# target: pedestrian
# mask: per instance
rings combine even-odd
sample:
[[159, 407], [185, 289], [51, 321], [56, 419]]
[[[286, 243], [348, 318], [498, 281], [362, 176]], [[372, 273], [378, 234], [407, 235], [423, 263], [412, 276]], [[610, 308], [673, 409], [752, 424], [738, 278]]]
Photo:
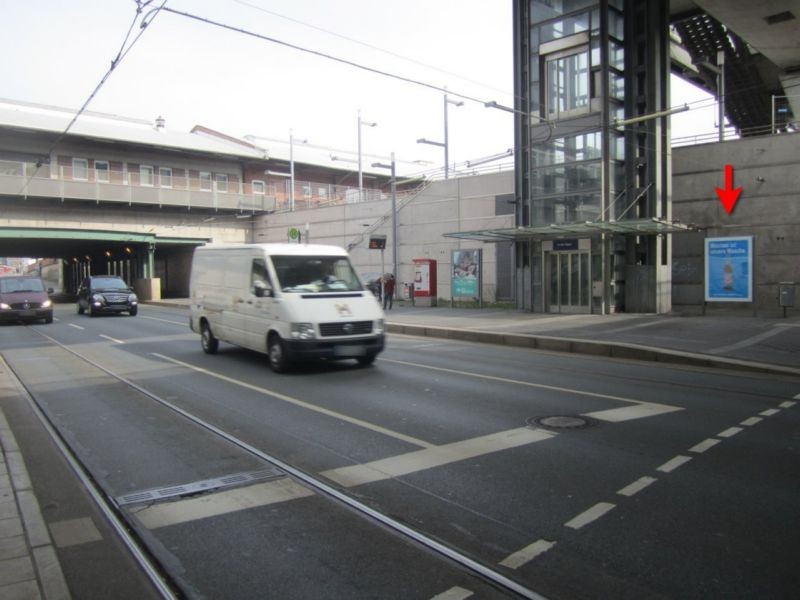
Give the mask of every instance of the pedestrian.
[[387, 274], [384, 276], [383, 295], [383, 306], [384, 310], [392, 309], [394, 292], [395, 286], [395, 280], [393, 274]]

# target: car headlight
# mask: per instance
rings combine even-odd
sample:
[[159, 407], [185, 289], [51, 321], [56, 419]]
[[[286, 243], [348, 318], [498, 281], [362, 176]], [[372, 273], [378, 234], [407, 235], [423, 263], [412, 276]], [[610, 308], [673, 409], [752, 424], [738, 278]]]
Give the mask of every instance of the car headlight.
[[92, 297], [92, 301], [95, 303], [103, 303], [105, 300], [103, 296], [99, 294], [93, 294]]
[[374, 329], [375, 334], [380, 334], [384, 333], [385, 329], [385, 323], [384, 319], [379, 319], [374, 322], [373, 330]]
[[52, 306], [52, 302], [51, 300], [47, 300], [43, 302], [41, 306], [43, 308], [49, 308]]
[[5, 303], [0, 303], [0, 309], [4, 310], [8, 310], [11, 308], [10, 305], [9, 305]]
[[316, 338], [315, 329], [313, 323], [291, 323], [291, 334], [294, 339], [307, 340]]
[[128, 298], [128, 302], [131, 304], [136, 304], [138, 301], [136, 294], [130, 294]]

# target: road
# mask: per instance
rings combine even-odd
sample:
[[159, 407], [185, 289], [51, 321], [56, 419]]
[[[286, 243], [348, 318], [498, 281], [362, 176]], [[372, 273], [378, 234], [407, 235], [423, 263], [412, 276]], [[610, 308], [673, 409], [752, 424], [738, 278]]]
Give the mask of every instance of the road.
[[[222, 344], [218, 355], [204, 355], [184, 310], [142, 306], [138, 316], [79, 317], [71, 306], [58, 306], [53, 325], [0, 326], [0, 353], [99, 486], [114, 502], [173, 585], [185, 596], [216, 598], [491, 598], [523, 596], [554, 598], [623, 598], [794, 597], [800, 581], [794, 558], [800, 545], [800, 406], [800, 381], [780, 377], [586, 357], [396, 335], [389, 336], [387, 349], [371, 368], [345, 362], [302, 368], [283, 376], [270, 372], [264, 356]], [[397, 525], [434, 542], [434, 550], [396, 531]], [[320, 490], [297, 476], [321, 481]]]

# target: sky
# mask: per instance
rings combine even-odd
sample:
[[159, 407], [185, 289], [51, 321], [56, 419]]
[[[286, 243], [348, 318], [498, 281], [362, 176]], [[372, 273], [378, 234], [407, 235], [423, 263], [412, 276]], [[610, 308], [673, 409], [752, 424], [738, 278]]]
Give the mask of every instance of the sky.
[[[274, 155], [287, 154], [290, 134], [294, 139], [295, 160], [303, 160], [303, 140], [319, 155], [357, 156], [359, 110], [363, 122], [377, 122], [376, 127], [361, 126], [363, 168], [372, 162], [386, 162], [394, 152], [399, 173], [412, 174], [443, 166], [444, 148], [416, 143], [418, 138], [444, 142], [444, 87], [452, 100], [464, 100], [463, 106], [448, 105], [448, 145], [451, 165], [499, 154], [513, 147], [513, 114], [482, 106], [487, 101], [513, 106], [512, 2], [505, 0], [169, 0], [165, 6], [411, 80], [399, 80], [165, 11], [150, 15], [151, 22], [143, 31], [138, 27], [144, 14], [161, 5], [163, 0], [153, 0], [138, 17], [127, 44], [141, 34], [90, 102], [88, 110], [153, 120], [163, 115], [167, 128], [185, 132], [198, 124], [238, 137], [253, 135], [284, 142], [256, 141], [275, 150]], [[84, 104], [110, 67], [137, 14], [135, 0], [2, 0], [3, 17], [0, 21], [0, 98], [79, 109]], [[714, 111], [705, 100], [673, 121], [675, 137], [714, 129]], [[707, 99], [707, 95], [674, 81], [673, 105]]]

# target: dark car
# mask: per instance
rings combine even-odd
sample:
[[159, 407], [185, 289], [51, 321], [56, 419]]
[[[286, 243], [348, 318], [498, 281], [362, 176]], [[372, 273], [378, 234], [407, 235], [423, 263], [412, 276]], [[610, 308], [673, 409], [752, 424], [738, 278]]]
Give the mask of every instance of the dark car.
[[95, 316], [102, 313], [114, 313], [127, 312], [134, 317], [138, 311], [138, 299], [135, 293], [121, 277], [113, 275], [96, 275], [85, 278], [78, 291], [77, 309], [78, 315], [87, 312], [89, 316]]
[[52, 289], [46, 290], [43, 281], [37, 276], [6, 276], [0, 278], [0, 320], [9, 321], [35, 321], [42, 320], [46, 323], [53, 323], [53, 312], [52, 303], [48, 296]]

